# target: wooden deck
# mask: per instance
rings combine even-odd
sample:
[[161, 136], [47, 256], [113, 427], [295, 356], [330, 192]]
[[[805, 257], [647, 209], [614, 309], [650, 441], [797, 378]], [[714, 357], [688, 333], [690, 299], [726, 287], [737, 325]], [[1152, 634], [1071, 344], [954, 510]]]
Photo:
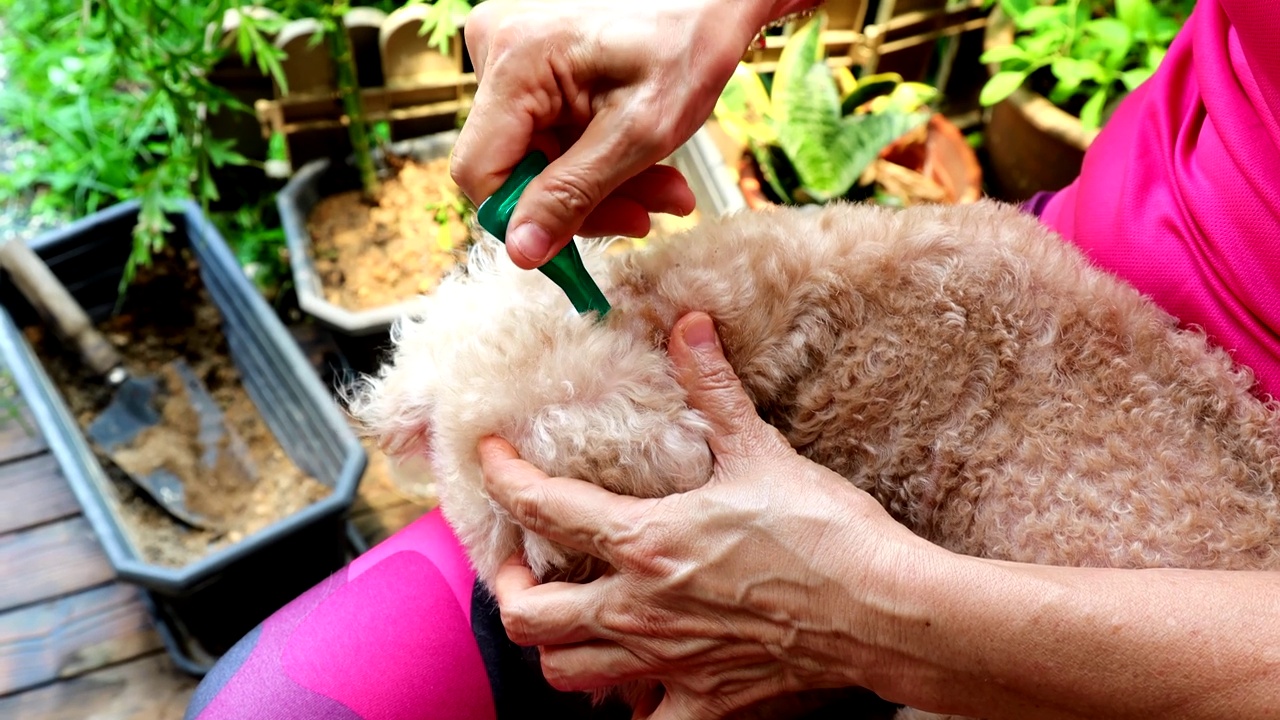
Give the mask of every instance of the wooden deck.
[[[19, 423], [0, 414], [0, 718], [7, 720], [179, 720], [198, 681], [174, 668], [135, 586], [119, 582], [29, 413]], [[375, 471], [365, 476], [352, 519], [365, 538], [373, 545], [427, 510], [401, 496]]]

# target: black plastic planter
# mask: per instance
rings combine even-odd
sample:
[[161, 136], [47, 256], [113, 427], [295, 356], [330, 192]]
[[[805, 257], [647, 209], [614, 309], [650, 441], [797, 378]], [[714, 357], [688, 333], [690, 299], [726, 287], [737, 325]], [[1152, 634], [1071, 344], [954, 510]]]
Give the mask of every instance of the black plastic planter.
[[[5, 276], [0, 294], [7, 312], [0, 309], [0, 359], [10, 368], [67, 480], [119, 577], [148, 590], [167, 645], [180, 666], [196, 675], [271, 613], [348, 562], [352, 547], [346, 518], [368, 457], [333, 399], [288, 332], [241, 271], [227, 245], [196, 204], [188, 204], [172, 218], [176, 229], [169, 239], [175, 246], [190, 246], [198, 262], [200, 279], [223, 317], [222, 327], [241, 381], [264, 420], [295, 465], [333, 490], [325, 498], [235, 543], [216, 550], [187, 565], [177, 568], [148, 563], [133, 546], [110, 499], [111, 483], [57, 389], [19, 328], [41, 321]], [[120, 204], [33, 240], [31, 245], [96, 321], [111, 312], [139, 210], [136, 202]]]

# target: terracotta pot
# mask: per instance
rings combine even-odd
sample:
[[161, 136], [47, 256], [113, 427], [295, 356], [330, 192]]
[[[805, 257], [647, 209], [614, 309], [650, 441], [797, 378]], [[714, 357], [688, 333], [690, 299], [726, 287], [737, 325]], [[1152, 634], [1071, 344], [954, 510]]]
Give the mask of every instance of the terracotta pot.
[[[904, 196], [909, 203], [930, 201], [951, 204], [963, 204], [977, 201], [982, 195], [982, 169], [976, 154], [966, 141], [961, 131], [942, 114], [933, 114], [920, 137], [909, 135], [897, 141], [886, 149], [877, 163], [877, 180], [888, 189]], [[895, 171], [895, 167], [909, 172]]]
[[[1025, 85], [991, 109], [985, 128], [985, 144], [989, 158], [989, 169], [994, 193], [1003, 199], [1016, 202], [1026, 200], [1037, 192], [1059, 190], [1073, 182], [1080, 172], [1085, 152], [1098, 134], [1097, 130], [1086, 130], [1079, 119], [1057, 107], [1042, 95], [1029, 89]], [[985, 39], [986, 50], [1013, 43], [1014, 31], [1011, 21], [997, 9], [991, 16]], [[999, 68], [993, 65], [990, 70], [993, 75]]]
[[[982, 196], [982, 170], [976, 154], [966, 141], [960, 130], [943, 115], [935, 113], [918, 134], [909, 134], [886, 148], [864, 178], [871, 177], [891, 191], [903, 197], [906, 203], [937, 202], [956, 204], [974, 202]], [[749, 208], [757, 209], [775, 204], [764, 187], [764, 181], [754, 157], [746, 151], [738, 160], [739, 185]]]

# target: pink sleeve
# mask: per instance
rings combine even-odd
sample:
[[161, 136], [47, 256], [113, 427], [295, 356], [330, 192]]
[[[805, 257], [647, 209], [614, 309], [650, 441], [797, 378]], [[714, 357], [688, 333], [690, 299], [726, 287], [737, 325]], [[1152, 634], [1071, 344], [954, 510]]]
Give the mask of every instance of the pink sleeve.
[[[1243, 61], [1257, 92], [1252, 94], [1264, 103], [1274, 126], [1280, 115], [1280, 4], [1273, 0], [1218, 0], [1222, 10], [1227, 17], [1234, 34], [1231, 47], [1232, 55]], [[1242, 76], [1242, 81], [1247, 82], [1251, 79]]]

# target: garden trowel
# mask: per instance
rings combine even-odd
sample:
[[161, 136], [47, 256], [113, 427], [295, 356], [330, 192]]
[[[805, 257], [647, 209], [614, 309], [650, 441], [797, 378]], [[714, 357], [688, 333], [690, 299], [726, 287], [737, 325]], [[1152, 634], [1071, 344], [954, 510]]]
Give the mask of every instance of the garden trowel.
[[83, 309], [47, 266], [23, 241], [11, 241], [0, 244], [0, 262], [21, 292], [65, 343], [76, 350], [85, 364], [114, 391], [110, 405], [90, 424], [87, 434], [133, 482], [173, 517], [196, 528], [214, 528], [217, 523], [189, 507], [188, 479], [211, 480], [217, 475], [216, 485], [225, 486], [227, 480], [251, 482], [256, 478], [243, 440], [225, 422], [220, 409], [190, 367], [181, 358], [165, 365], [158, 376], [132, 376], [115, 347], [96, 329]]

